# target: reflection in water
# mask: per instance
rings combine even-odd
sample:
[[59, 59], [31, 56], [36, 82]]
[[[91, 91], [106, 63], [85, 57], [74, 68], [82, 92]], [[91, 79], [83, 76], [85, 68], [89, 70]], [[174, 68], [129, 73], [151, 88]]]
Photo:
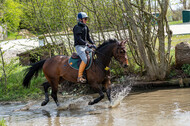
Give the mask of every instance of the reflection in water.
[[89, 100], [85, 97], [82, 104], [82, 97], [74, 99], [73, 98], [66, 99], [70, 102], [66, 108], [63, 107], [67, 101], [62, 103], [62, 108], [57, 108], [53, 101], [44, 107], [40, 107], [40, 102], [30, 107], [30, 109], [26, 111], [18, 111], [12, 112], [16, 109], [26, 106], [22, 104], [18, 104], [6, 105], [0, 106], [0, 119], [3, 118], [7, 121], [7, 126], [21, 126], [19, 125], [28, 126], [90, 126], [126, 126], [124, 125], [131, 126], [189, 126], [190, 122], [190, 88], [180, 89], [155, 90], [147, 92], [132, 94], [124, 98], [120, 105], [118, 107], [111, 109], [109, 107], [109, 103], [106, 99], [96, 105], [88, 106], [86, 102], [92, 99], [92, 97], [88, 97]]
[[48, 124], [48, 126], [52, 126], [52, 122], [51, 124], [52, 120], [51, 122], [51, 116], [49, 112], [45, 110], [42, 110], [42, 113], [44, 117], [47, 117], [47, 121], [46, 121]]

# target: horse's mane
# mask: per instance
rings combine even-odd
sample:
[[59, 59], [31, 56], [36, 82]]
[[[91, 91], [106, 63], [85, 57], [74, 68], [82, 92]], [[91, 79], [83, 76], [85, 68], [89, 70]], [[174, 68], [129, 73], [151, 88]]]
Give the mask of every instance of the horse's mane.
[[104, 47], [109, 44], [115, 43], [119, 42], [115, 39], [110, 39], [105, 41], [100, 45], [99, 46], [96, 50], [98, 50], [102, 48], [103, 47]]

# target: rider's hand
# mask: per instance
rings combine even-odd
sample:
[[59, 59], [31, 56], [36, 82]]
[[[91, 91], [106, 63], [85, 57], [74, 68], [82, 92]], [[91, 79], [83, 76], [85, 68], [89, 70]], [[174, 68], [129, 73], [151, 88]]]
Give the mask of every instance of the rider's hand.
[[89, 47], [91, 47], [91, 45], [87, 43], [85, 45]]
[[94, 44], [90, 46], [92, 47], [90, 48], [92, 48], [96, 49], [96, 45]]

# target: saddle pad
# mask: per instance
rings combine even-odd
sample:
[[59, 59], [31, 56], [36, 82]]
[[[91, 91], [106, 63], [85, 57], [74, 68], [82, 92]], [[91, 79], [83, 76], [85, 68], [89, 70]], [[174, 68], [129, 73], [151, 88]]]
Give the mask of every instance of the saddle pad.
[[[81, 62], [81, 58], [73, 59], [71, 56], [68, 61], [69, 65], [73, 68], [77, 70], [79, 70], [79, 66]], [[89, 65], [88, 63], [85, 69], [86, 70], [88, 70], [90, 67], [92, 63], [92, 52], [89, 53], [90, 58]]]

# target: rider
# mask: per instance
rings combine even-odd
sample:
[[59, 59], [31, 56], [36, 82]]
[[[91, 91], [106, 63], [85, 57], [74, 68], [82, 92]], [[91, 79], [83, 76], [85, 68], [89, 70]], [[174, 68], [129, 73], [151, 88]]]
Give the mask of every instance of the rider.
[[84, 78], [83, 77], [83, 72], [86, 66], [87, 62], [87, 57], [85, 51], [86, 50], [87, 50], [90, 45], [87, 43], [90, 42], [91, 44], [95, 44], [94, 43], [91, 39], [89, 35], [89, 30], [86, 24], [88, 17], [86, 13], [84, 12], [79, 12], [77, 16], [77, 18], [78, 24], [74, 26], [73, 30], [74, 38], [74, 45], [78, 55], [79, 55], [82, 60], [82, 61], [79, 68], [77, 82], [84, 83], [86, 83], [86, 79]]

